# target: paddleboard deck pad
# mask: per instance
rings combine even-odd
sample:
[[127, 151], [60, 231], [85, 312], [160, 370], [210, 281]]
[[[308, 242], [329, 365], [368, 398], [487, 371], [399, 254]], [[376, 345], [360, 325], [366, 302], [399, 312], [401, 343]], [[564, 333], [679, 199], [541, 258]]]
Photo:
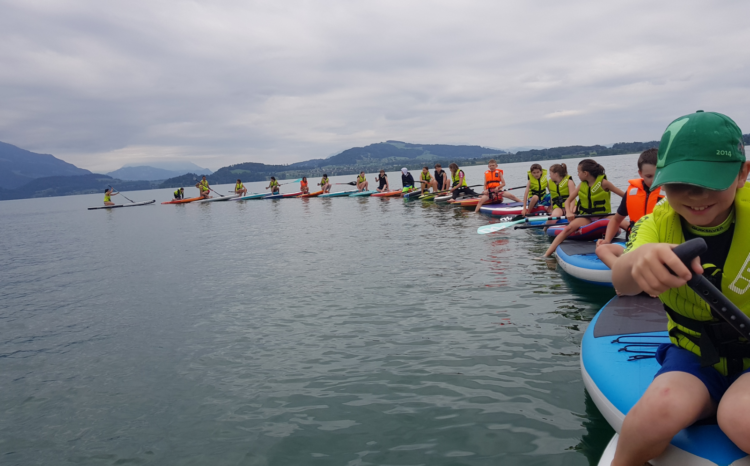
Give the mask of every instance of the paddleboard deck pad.
[[[583, 337], [581, 355], [581, 368], [585, 386], [599, 410], [616, 432], [620, 431], [624, 417], [644, 393], [660, 367], [653, 356], [659, 343], [668, 343], [667, 318], [662, 304], [659, 300], [642, 295], [627, 297], [615, 297], [601, 309], [589, 325]], [[750, 465], [750, 458], [729, 440], [713, 421], [703, 421], [685, 429], [676, 435], [665, 452], [651, 462], [656, 466], [691, 466], [696, 465], [745, 466]]]
[[267, 193], [255, 193], [257, 194], [253, 194], [235, 198], [232, 200], [242, 201], [247, 200], [260, 199], [268, 195]]
[[378, 193], [377, 191], [363, 191], [361, 192], [356, 192], [352, 194], [350, 194], [350, 197], [367, 197], [372, 195]]
[[322, 190], [319, 191], [314, 192], [307, 194], [303, 194], [297, 197], [302, 198], [316, 197], [324, 193], [323, 192]]
[[105, 206], [89, 207], [88, 210], [111, 209], [115, 208], [130, 207], [140, 206], [154, 204], [155, 200], [147, 201], [138, 202], [127, 204], [121, 204], [109, 206]]
[[195, 202], [197, 203], [201, 203], [220, 202], [227, 201], [233, 199], [239, 198], [241, 196], [237, 195], [229, 195], [231, 196], [218, 197], [214, 197], [197, 201]]

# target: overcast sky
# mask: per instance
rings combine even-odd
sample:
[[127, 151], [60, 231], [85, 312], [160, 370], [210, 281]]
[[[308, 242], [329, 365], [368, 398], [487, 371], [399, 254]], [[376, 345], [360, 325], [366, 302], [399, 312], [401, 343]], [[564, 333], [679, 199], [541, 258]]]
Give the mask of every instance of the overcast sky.
[[725, 113], [750, 133], [750, 3], [743, 1], [422, 1], [315, 1], [0, 0], [0, 140], [37, 152], [51, 153], [83, 168], [105, 172], [129, 163], [183, 159], [214, 169], [238, 162], [286, 163], [330, 156], [347, 148], [393, 139], [416, 143], [475, 144], [491, 147], [585, 145], [658, 139], [670, 120], [698, 109]]

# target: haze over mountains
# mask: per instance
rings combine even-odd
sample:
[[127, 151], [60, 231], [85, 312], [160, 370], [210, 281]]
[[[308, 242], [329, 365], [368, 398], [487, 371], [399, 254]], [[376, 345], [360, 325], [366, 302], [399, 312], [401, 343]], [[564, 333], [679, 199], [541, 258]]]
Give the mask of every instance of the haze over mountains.
[[159, 163], [154, 163], [147, 166], [128, 164], [117, 170], [107, 173], [107, 175], [117, 179], [133, 181], [140, 180], [150, 181], [163, 180], [183, 175], [189, 173], [196, 173], [209, 174], [213, 173], [210, 169], [204, 168], [190, 162], [163, 162]]

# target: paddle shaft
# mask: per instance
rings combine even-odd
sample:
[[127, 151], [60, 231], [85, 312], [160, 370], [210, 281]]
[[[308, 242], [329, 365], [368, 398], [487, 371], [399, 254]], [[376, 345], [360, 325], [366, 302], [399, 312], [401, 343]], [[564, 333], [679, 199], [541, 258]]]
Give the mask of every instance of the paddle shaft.
[[702, 299], [707, 303], [712, 310], [712, 314], [724, 320], [731, 326], [743, 337], [750, 340], [750, 318], [746, 315], [706, 278], [693, 272], [690, 264], [694, 258], [707, 251], [707, 246], [703, 238], [694, 238], [674, 248], [673, 251], [687, 267], [691, 270], [692, 277], [686, 284]]
[[217, 192], [211, 188], [209, 187], [208, 189], [212, 192], [213, 192], [221, 197], [226, 197], [221, 194]]
[[[121, 192], [117, 191], [115, 191], [119, 194], [123, 196], [123, 198], [124, 198], [132, 203], [136, 203], [125, 196]], [[114, 190], [116, 189], [110, 185], [109, 187]]]

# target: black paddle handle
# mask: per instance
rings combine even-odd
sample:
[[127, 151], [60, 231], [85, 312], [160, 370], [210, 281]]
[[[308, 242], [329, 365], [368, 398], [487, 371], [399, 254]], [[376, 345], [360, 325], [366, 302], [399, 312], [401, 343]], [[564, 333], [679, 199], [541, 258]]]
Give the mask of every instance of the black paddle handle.
[[[709, 305], [716, 315], [723, 319], [728, 323], [743, 337], [750, 340], [750, 318], [746, 315], [725, 296], [709, 281], [704, 276], [694, 273], [691, 268], [692, 277], [687, 283], [690, 288], [695, 292]], [[688, 268], [690, 268], [690, 263], [694, 258], [707, 251], [707, 246], [703, 238], [694, 238], [674, 248], [673, 251]]]

